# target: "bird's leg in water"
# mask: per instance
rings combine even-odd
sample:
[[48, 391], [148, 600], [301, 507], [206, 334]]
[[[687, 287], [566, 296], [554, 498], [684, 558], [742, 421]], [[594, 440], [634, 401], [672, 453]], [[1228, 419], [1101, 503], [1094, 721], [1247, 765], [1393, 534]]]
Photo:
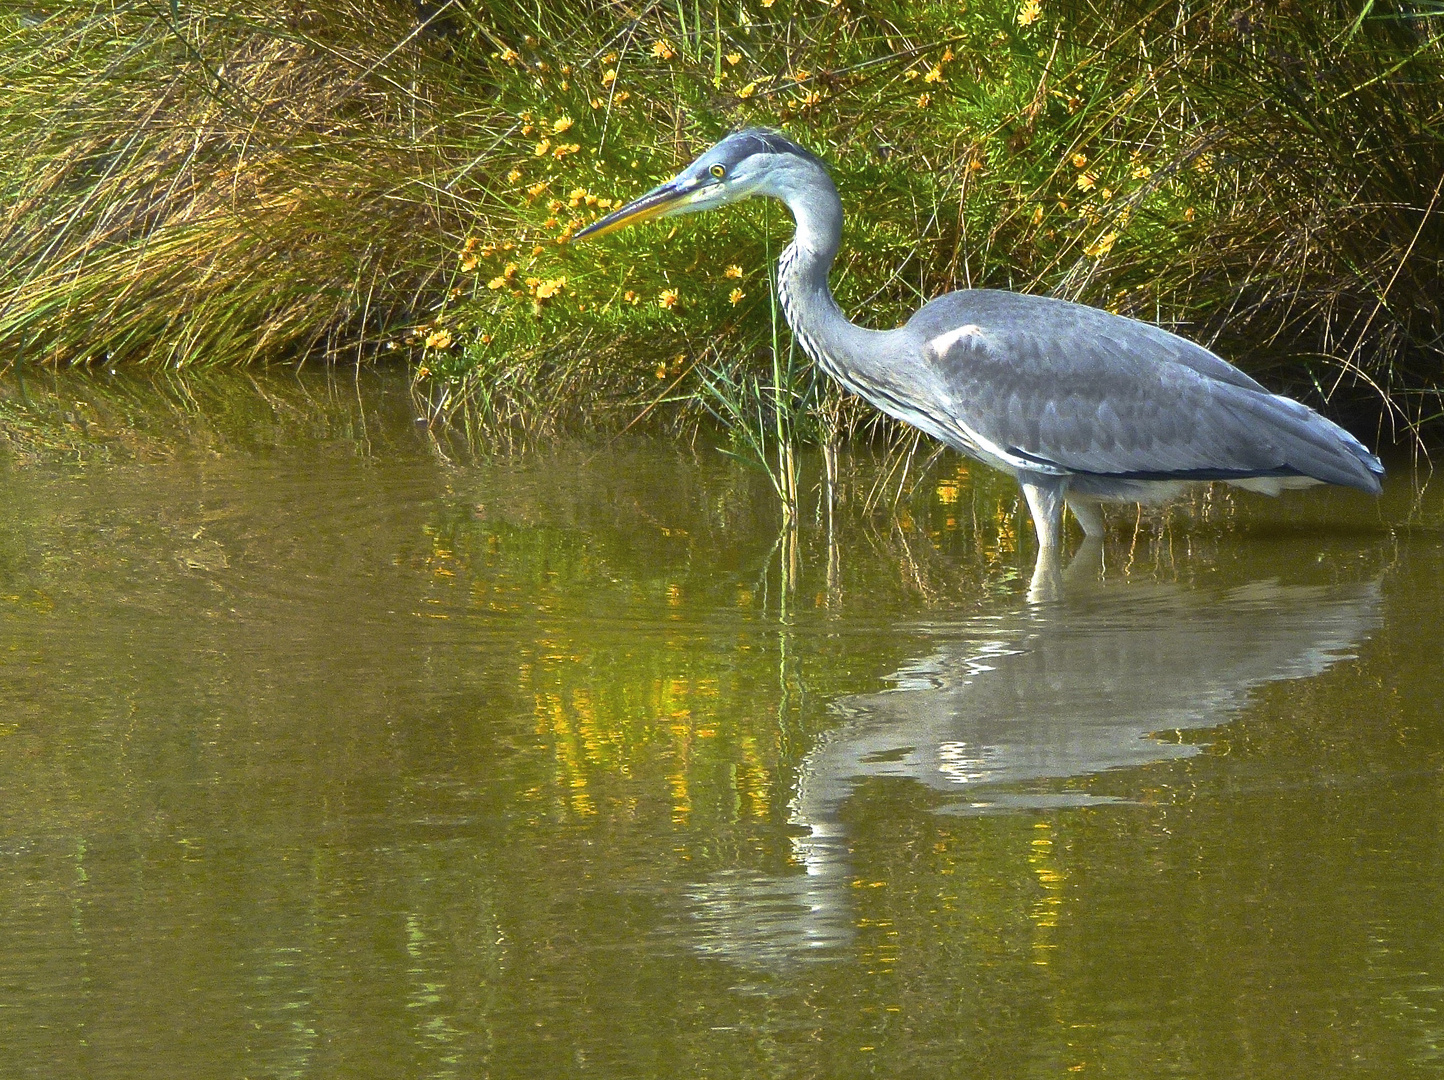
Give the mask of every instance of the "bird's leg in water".
[[1065, 500], [1068, 507], [1088, 538], [1102, 537], [1104, 533], [1104, 525], [1101, 505], [1097, 502], [1082, 500], [1066, 494]]
[[1101, 578], [1104, 570], [1104, 555], [1103, 542], [1101, 536], [1091, 535], [1086, 537], [1073, 556], [1062, 575], [1063, 584], [1069, 588], [1084, 586]]
[[1045, 552], [1051, 552], [1055, 560], [1061, 539], [1061, 525], [1066, 479], [1035, 473], [1021, 473], [1019, 480], [1030, 508], [1040, 551], [1040, 560]]
[[1030, 509], [1036, 532], [1039, 548], [1028, 595], [1030, 602], [1038, 603], [1056, 599], [1061, 587], [1061, 573], [1059, 550], [1066, 479], [1034, 473], [1021, 473], [1019, 480]]

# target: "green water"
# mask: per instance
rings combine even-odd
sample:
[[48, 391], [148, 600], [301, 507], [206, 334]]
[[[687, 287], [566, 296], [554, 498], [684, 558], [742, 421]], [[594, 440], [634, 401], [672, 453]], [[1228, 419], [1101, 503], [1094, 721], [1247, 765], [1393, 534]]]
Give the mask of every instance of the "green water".
[[481, 460], [428, 435], [402, 382], [275, 377], [253, 388], [52, 383], [3, 400], [11, 450], [0, 476], [0, 1077], [1056, 1077], [1426, 1077], [1444, 1069], [1444, 500], [1401, 461], [1382, 500], [1327, 490], [1270, 499], [1216, 492], [1160, 517], [1118, 516], [1100, 562], [1074, 570], [1058, 603], [1028, 604], [1029, 541], [1009, 485], [950, 456], [906, 477], [879, 456], [846, 456], [831, 537], [811, 488], [800, 531], [782, 537], [764, 478], [712, 451], [637, 438]]

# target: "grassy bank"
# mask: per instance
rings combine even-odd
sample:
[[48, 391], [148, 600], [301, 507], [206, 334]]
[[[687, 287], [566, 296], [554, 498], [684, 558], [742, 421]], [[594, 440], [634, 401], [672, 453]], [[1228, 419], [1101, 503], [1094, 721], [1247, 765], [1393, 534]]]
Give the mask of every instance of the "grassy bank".
[[1274, 385], [1338, 414], [1424, 428], [1438, 420], [1444, 356], [1440, 266], [1444, 256], [1444, 5], [1031, 2], [840, 4], [807, 0], [527, 5], [510, 0], [416, 8], [378, 0], [336, 6], [58, 4], [5, 17], [0, 137], [8, 167], [0, 194], [0, 348], [9, 364], [220, 363], [300, 358], [412, 358], [437, 414], [460, 414], [488, 433], [530, 434], [579, 420], [621, 426], [641, 414], [682, 423], [711, 411], [759, 436], [779, 430], [773, 406], [805, 428], [829, 405], [775, 331], [767, 268], [790, 230], [781, 209], [753, 204], [574, 247], [564, 242], [581, 225], [668, 175], [725, 131], [749, 123], [781, 127], [832, 161], [849, 219], [834, 284], [845, 309], [872, 325], [892, 325], [924, 299], [952, 288], [984, 285], [1066, 296], [1162, 323], [1209, 343]]

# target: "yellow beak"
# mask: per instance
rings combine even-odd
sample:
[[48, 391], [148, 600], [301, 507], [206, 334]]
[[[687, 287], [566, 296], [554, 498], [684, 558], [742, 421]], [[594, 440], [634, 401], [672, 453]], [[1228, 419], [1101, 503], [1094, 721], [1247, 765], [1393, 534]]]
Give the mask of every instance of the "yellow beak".
[[575, 234], [571, 240], [576, 241], [589, 237], [605, 235], [630, 225], [656, 219], [687, 200], [691, 190], [678, 190], [673, 180], [661, 185]]

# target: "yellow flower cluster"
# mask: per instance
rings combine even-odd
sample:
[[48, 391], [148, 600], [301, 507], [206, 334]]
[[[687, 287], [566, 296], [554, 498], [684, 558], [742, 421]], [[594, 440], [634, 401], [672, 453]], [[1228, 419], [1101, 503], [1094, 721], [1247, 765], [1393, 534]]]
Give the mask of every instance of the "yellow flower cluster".
[[1016, 20], [1019, 26], [1027, 27], [1038, 21], [1042, 14], [1040, 0], [1026, 0], [1021, 6]]
[[505, 266], [502, 274], [490, 280], [487, 287], [491, 290], [497, 290], [506, 286], [516, 275], [518, 268], [517, 263], [509, 263]]
[[660, 294], [658, 300], [658, 305], [664, 309], [671, 310], [676, 306], [678, 299], [678, 291], [675, 289], [665, 289]]

